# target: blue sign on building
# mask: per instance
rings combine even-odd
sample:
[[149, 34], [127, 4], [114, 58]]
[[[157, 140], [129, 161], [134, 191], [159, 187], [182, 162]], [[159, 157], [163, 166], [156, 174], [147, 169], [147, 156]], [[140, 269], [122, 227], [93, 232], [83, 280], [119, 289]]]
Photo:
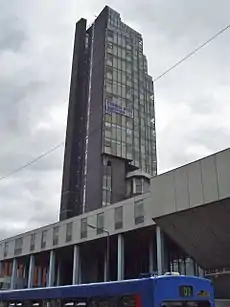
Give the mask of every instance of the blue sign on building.
[[110, 114], [115, 113], [129, 117], [133, 118], [133, 111], [128, 109], [124, 107], [122, 107], [113, 102], [106, 100], [105, 109], [106, 113]]

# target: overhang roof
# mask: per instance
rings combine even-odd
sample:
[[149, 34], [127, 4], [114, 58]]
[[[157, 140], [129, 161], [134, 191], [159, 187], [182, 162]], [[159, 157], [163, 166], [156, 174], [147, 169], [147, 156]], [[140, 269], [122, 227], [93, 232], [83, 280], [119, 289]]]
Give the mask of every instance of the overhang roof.
[[192, 256], [201, 267], [205, 269], [227, 267], [225, 266], [230, 266], [230, 198], [214, 202], [201, 206], [196, 207], [155, 218], [154, 221], [161, 227], [164, 232], [180, 246], [191, 256]]

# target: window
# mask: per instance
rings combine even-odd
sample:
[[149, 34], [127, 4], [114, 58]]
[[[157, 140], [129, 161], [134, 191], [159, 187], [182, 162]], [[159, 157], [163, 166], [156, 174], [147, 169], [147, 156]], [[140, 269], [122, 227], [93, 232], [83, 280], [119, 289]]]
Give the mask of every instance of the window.
[[104, 231], [104, 213], [101, 213], [97, 214], [97, 234], [102, 234]]
[[136, 187], [136, 193], [143, 193], [143, 191], [142, 178], [137, 178], [135, 179]]
[[70, 242], [72, 240], [72, 236], [73, 224], [74, 223], [70, 222], [66, 224], [66, 242]]
[[36, 234], [34, 232], [32, 235], [31, 233], [30, 240], [30, 251], [34, 251], [35, 247]]
[[107, 114], [105, 116], [105, 126], [110, 127], [111, 127], [111, 123], [112, 119], [111, 115]]
[[108, 49], [113, 49], [113, 44], [110, 42], [107, 43]]
[[114, 226], [115, 230], [120, 229], [123, 227], [123, 207], [117, 207], [116, 209], [115, 207], [114, 214]]
[[14, 255], [18, 255], [21, 254], [22, 250], [23, 242], [23, 238], [17, 238], [15, 241]]
[[105, 138], [104, 143], [105, 148], [105, 152], [110, 153], [111, 153], [111, 140], [107, 138]]
[[113, 66], [113, 56], [111, 54], [107, 54], [107, 65], [112, 66]]
[[111, 138], [112, 134], [111, 123], [109, 127], [108, 123], [105, 122], [105, 137], [107, 138]]
[[109, 79], [112, 80], [113, 78], [113, 73], [111, 72], [112, 71], [107, 68], [106, 76], [108, 80]]
[[133, 295], [129, 295], [121, 297], [120, 302], [119, 306], [120, 305], [122, 307], [135, 307], [137, 305], [136, 302], [136, 297]]
[[113, 57], [113, 68], [117, 69], [118, 67], [118, 59], [115, 57]]
[[121, 142], [117, 142], [117, 155], [120, 156], [121, 156], [122, 152], [121, 146]]
[[59, 226], [55, 226], [53, 229], [53, 245], [58, 245], [59, 233]]
[[102, 198], [103, 206], [106, 206], [107, 204], [107, 190], [103, 189], [102, 193], [103, 191]]
[[139, 201], [135, 201], [134, 206], [134, 217], [135, 223], [136, 225], [144, 222], [144, 205], [143, 200], [137, 200]]
[[112, 93], [112, 84], [111, 80], [107, 80], [106, 85], [106, 90], [108, 93]]
[[132, 159], [132, 145], [127, 143], [127, 147], [126, 145], [127, 151], [127, 157], [128, 159]]
[[107, 32], [108, 38], [113, 39], [113, 31], [112, 31], [108, 29]]
[[8, 255], [9, 243], [10, 242], [5, 242], [4, 247], [4, 257], [6, 257]]
[[81, 238], [86, 238], [87, 236], [87, 218], [82, 218], [81, 221]]
[[46, 246], [46, 240], [47, 234], [47, 230], [43, 230], [45, 231], [42, 231], [41, 246], [41, 248], [45, 248]]

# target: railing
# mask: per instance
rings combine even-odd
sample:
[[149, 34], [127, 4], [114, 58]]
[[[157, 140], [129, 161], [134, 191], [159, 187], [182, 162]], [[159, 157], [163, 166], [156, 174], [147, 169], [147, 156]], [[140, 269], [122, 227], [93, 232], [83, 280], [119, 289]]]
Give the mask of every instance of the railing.
[[209, 269], [205, 271], [205, 276], [210, 276], [221, 275], [230, 274], [230, 267], [224, 267], [226, 268], [216, 269]]

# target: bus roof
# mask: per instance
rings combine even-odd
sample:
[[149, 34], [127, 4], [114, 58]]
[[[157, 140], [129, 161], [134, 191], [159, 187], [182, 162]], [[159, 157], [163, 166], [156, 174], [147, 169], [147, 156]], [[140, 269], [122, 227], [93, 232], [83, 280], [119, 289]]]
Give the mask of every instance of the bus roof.
[[192, 276], [175, 276], [166, 275], [162, 276], [156, 276], [148, 278], [108, 282], [85, 284], [73, 285], [53, 287], [37, 288], [0, 291], [0, 301], [9, 300], [34, 300], [65, 297], [72, 298], [86, 298], [96, 296], [112, 296], [128, 294], [142, 293], [151, 289], [156, 279], [165, 279], [165, 281], [169, 279], [176, 279], [189, 280], [194, 282], [203, 280], [205, 282], [210, 282], [206, 279], [200, 278]]

